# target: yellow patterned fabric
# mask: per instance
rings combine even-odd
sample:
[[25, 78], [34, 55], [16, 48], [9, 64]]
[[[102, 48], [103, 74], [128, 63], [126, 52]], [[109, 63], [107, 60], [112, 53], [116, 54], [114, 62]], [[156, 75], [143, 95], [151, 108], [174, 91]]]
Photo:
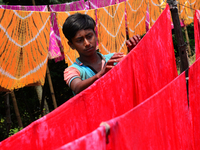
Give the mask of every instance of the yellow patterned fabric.
[[194, 14], [195, 10], [194, 12], [196, 1], [197, 0], [179, 0], [179, 5], [180, 3], [179, 8], [179, 15], [181, 20], [183, 20], [185, 25], [191, 24], [193, 22]]
[[49, 42], [50, 34], [50, 13], [46, 12], [36, 12], [18, 11], [12, 10], [0, 9], [0, 60], [0, 85], [1, 89], [6, 89], [11, 90], [23, 87], [30, 84], [34, 83], [38, 83], [42, 85], [44, 84], [48, 55]]
[[158, 18], [166, 6], [167, 2], [167, 0], [149, 0], [149, 8], [150, 14], [149, 12], [150, 18], [150, 26], [152, 26]]
[[72, 64], [74, 61], [75, 63], [76, 58], [80, 57], [79, 56], [79, 55], [76, 50], [71, 49], [69, 45], [68, 46], [68, 41], [65, 37], [62, 31], [62, 27], [64, 23], [67, 18], [68, 17], [73, 14], [79, 12], [77, 13], [87, 14], [93, 18], [95, 21], [96, 19], [95, 15], [95, 11], [94, 9], [92, 10], [87, 10], [77, 11], [61, 12], [57, 12], [56, 14], [58, 25], [59, 30], [60, 34], [61, 42], [63, 46], [64, 50], [65, 59], [65, 63], [68, 63], [68, 66]]
[[145, 24], [146, 18], [147, 4], [145, 0], [128, 0], [126, 3], [127, 19], [127, 25], [128, 29], [129, 37], [133, 37], [132, 36], [137, 34], [142, 35], [145, 33], [146, 33]]
[[106, 7], [101, 8], [97, 9], [97, 15], [98, 31], [99, 49], [102, 54], [106, 54], [116, 52], [122, 52], [127, 55], [126, 38], [125, 19], [125, 2], [123, 2], [118, 4], [117, 4]]

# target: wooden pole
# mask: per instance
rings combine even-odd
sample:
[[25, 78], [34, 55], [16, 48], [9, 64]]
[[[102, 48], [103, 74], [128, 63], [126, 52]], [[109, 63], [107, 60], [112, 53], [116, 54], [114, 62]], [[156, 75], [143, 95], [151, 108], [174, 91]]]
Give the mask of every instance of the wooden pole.
[[168, 5], [169, 3], [172, 18], [174, 26], [175, 36], [177, 40], [178, 45], [178, 49], [181, 63], [180, 66], [180, 72], [183, 73], [181, 72], [185, 71], [186, 81], [187, 94], [188, 106], [189, 108], [189, 88], [188, 83], [189, 85], [188, 70], [189, 66], [188, 57], [186, 52], [186, 48], [187, 44], [184, 40], [181, 27], [179, 18], [177, 4], [176, 5], [176, 0], [167, 0]]
[[175, 36], [177, 40], [178, 45], [178, 49], [181, 62], [180, 67], [180, 72], [182, 72], [186, 70], [189, 66], [188, 59], [187, 55], [186, 50], [187, 43], [184, 40], [180, 24], [180, 22], [178, 14], [178, 10], [176, 2], [176, 0], [167, 0], [168, 4], [169, 4], [172, 18], [174, 26]]
[[21, 120], [19, 111], [17, 103], [15, 96], [14, 91], [11, 91], [11, 94], [10, 92], [12, 99], [15, 112], [18, 122], [19, 127], [22, 128], [23, 128], [23, 125]]
[[9, 134], [11, 127], [11, 121], [10, 108], [9, 98], [9, 94], [7, 92], [5, 95], [5, 100], [4, 98], [5, 103], [6, 113], [6, 124], [7, 136], [8, 138]]
[[[50, 74], [48, 66], [48, 63], [47, 66], [47, 70], [46, 74], [48, 78], [49, 84], [50, 89], [53, 102], [54, 108], [57, 108], [57, 105], [55, 96], [53, 87]], [[47, 103], [44, 99], [44, 102], [41, 101], [41, 107], [43, 110], [43, 102], [46, 106], [47, 104]], [[33, 5], [35, 5], [35, 0], [32, 0]]]
[[35, 0], [32, 0], [33, 5], [36, 5]]
[[47, 74], [46, 72], [48, 80], [51, 94], [53, 103], [55, 110], [57, 107], [57, 105], [55, 96], [52, 82], [49, 69], [47, 65]]
[[188, 33], [187, 28], [188, 27], [184, 26], [184, 29], [187, 42], [188, 46], [187, 44], [188, 51], [188, 55], [191, 56], [192, 54], [191, 55], [191, 50], [190, 46]]

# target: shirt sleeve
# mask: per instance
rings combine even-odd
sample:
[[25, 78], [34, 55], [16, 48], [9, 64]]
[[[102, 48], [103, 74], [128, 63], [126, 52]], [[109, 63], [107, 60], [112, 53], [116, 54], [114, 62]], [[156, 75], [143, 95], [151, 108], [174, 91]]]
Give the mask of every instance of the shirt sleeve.
[[69, 87], [70, 87], [70, 84], [72, 81], [73, 80], [76, 78], [80, 78], [80, 72], [78, 71], [79, 70], [73, 67], [68, 67], [70, 68], [66, 68], [64, 72], [64, 80]]

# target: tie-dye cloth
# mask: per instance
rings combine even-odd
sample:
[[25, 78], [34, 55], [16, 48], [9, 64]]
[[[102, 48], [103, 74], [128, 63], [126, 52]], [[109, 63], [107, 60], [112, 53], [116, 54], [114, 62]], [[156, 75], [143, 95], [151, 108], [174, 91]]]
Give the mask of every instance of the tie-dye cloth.
[[99, 49], [102, 54], [106, 54], [116, 52], [122, 52], [127, 55], [126, 38], [125, 18], [125, 2], [121, 3], [110, 6], [97, 9], [97, 15], [98, 31], [98, 35]]
[[30, 11], [47, 11], [48, 10], [47, 5], [35, 6], [29, 6], [15, 5], [0, 5], [0, 8], [3, 9], [19, 10]]
[[116, 1], [114, 0], [89, 0], [89, 3], [90, 9], [98, 9], [99, 8], [108, 6], [116, 4]]
[[133, 37], [132, 36], [137, 34], [142, 35], [145, 33], [146, 33], [145, 26], [146, 17], [147, 7], [147, 2], [146, 4], [145, 0], [130, 0], [126, 2], [127, 19], [127, 24], [129, 37]]
[[0, 52], [0, 86], [3, 88], [10, 90], [20, 88], [33, 83], [38, 83], [42, 85], [44, 84], [44, 82], [46, 71], [46, 67], [48, 58], [48, 54], [50, 33], [50, 13], [46, 12], [42, 12], [30, 11], [32, 12], [25, 11], [21, 11], [5, 9], [0, 9], [1, 18], [0, 23], [0, 33], [1, 37]]

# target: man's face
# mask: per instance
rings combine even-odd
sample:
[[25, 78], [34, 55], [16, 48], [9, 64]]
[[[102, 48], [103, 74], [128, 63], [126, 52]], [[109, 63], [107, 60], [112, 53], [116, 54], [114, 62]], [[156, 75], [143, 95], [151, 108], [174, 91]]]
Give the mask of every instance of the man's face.
[[96, 36], [93, 30], [91, 29], [88, 29], [84, 30], [80, 30], [76, 33], [75, 37], [72, 38], [72, 42], [68, 42], [68, 43], [72, 49], [76, 49], [78, 52], [80, 56], [89, 56], [95, 52], [96, 52]]

